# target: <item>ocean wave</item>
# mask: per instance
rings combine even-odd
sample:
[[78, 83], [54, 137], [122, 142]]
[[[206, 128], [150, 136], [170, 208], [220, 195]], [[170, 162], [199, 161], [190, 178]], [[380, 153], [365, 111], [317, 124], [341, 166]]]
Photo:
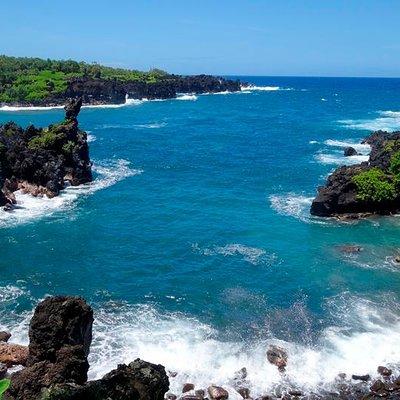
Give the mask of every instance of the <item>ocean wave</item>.
[[87, 132], [87, 142], [90, 143], [96, 141], [96, 136]]
[[142, 171], [130, 167], [130, 162], [121, 159], [115, 161], [94, 163], [93, 170], [97, 177], [90, 183], [77, 186], [70, 186], [61, 191], [61, 194], [51, 199], [46, 196], [40, 197], [35, 197], [29, 194], [25, 194], [20, 191], [15, 192], [17, 204], [12, 211], [8, 211], [0, 210], [0, 228], [5, 228], [30, 222], [39, 218], [47, 217], [61, 211], [64, 211], [73, 208], [78, 198], [82, 196], [89, 195], [113, 185], [118, 182], [130, 176], [140, 174]]
[[337, 154], [327, 154], [319, 153], [314, 156], [316, 161], [322, 164], [326, 164], [331, 165], [329, 164], [340, 165], [353, 165], [370, 160], [368, 155], [357, 155], [345, 157], [343, 154], [335, 153]]
[[370, 152], [371, 148], [370, 145], [366, 144], [361, 144], [361, 143], [350, 140], [337, 140], [329, 139], [324, 142], [327, 146], [328, 146], [344, 148], [348, 147], [352, 147], [357, 151], [366, 155]]
[[[120, 304], [112, 304], [96, 313], [93, 342], [90, 355], [90, 378], [98, 378], [121, 362], [127, 363], [138, 357], [166, 366], [167, 370], [177, 372], [177, 376], [170, 379], [172, 392], [180, 394], [183, 383], [192, 382], [199, 388], [206, 388], [212, 383], [225, 386], [230, 393], [230, 398], [240, 399], [232, 386], [232, 382], [235, 372], [245, 366], [248, 372], [248, 386], [252, 394], [257, 396], [290, 386], [308, 392], [332, 388], [338, 373], [376, 375], [377, 365], [397, 365], [400, 359], [400, 349], [398, 345], [400, 338], [400, 322], [397, 314], [373, 302], [345, 295], [329, 299], [327, 306], [333, 317], [338, 323], [323, 330], [316, 342], [309, 346], [285, 341], [275, 337], [271, 331], [265, 331], [262, 339], [251, 339], [247, 341], [230, 341], [222, 340], [218, 331], [210, 326], [183, 314], [161, 313], [151, 306], [145, 305], [131, 306]], [[284, 376], [266, 360], [266, 351], [269, 344], [277, 344], [287, 349], [289, 362]]]
[[94, 129], [158, 129], [167, 126], [167, 122], [151, 122], [153, 123], [137, 124], [103, 124], [99, 125]]
[[351, 129], [365, 130], [374, 131], [381, 130], [390, 131], [395, 130], [400, 128], [400, 112], [394, 111], [378, 111], [379, 117], [372, 119], [361, 119], [355, 120], [351, 119], [347, 120], [343, 120], [337, 121], [341, 124]]
[[251, 85], [247, 86], [241, 86], [242, 90], [249, 91], [288, 91], [295, 90], [292, 88], [284, 88], [277, 86], [264, 86]]
[[[0, 111], [11, 112], [37, 111], [47, 111], [57, 109], [63, 109], [65, 105], [57, 106], [9, 106], [5, 105], [5, 106], [0, 107]], [[93, 109], [100, 108], [98, 109], [109, 108], [119, 108], [129, 106], [139, 105], [149, 100], [147, 99], [130, 99], [127, 95], [125, 102], [120, 104], [106, 104], [86, 105], [82, 105], [82, 109]]]
[[[226, 387], [232, 399], [240, 399], [233, 386], [234, 373], [244, 367], [248, 370], [246, 385], [254, 397], [264, 394], [276, 394], [280, 391], [294, 387], [307, 393], [334, 389], [338, 373], [376, 375], [377, 365], [387, 365], [399, 372], [400, 349], [399, 344], [400, 334], [399, 302], [389, 294], [373, 300], [344, 293], [328, 299], [322, 306], [332, 322], [307, 344], [284, 340], [268, 327], [268, 317], [265, 325], [255, 337], [247, 339], [234, 339], [226, 340], [223, 332], [193, 317], [181, 313], [161, 312], [151, 305], [130, 305], [125, 302], [109, 301], [96, 306], [91, 349], [89, 356], [89, 379], [98, 379], [121, 363], [128, 363], [139, 357], [146, 360], [164, 365], [167, 371], [173, 371], [178, 374], [170, 379], [170, 391], [179, 394], [184, 383], [193, 382], [197, 389], [206, 388], [212, 383]], [[29, 321], [34, 311], [17, 312], [19, 299], [30, 296], [28, 291], [12, 286], [0, 287], [0, 329], [9, 330], [13, 335], [13, 342], [27, 344]], [[288, 353], [288, 364], [284, 375], [266, 360], [266, 350], [271, 343], [284, 347]], [[15, 293], [4, 300], [1, 293]], [[10, 306], [10, 297], [15, 306]], [[299, 312], [295, 306], [292, 312]], [[364, 351], [371, 348], [375, 351]], [[282, 310], [284, 316], [287, 311]]]
[[196, 95], [192, 94], [183, 94], [176, 97], [176, 100], [185, 101], [195, 101], [199, 98]]
[[224, 257], [231, 256], [241, 256], [243, 260], [255, 265], [263, 263], [272, 264], [276, 259], [276, 254], [269, 254], [263, 249], [247, 246], [240, 244], [235, 243], [222, 246], [214, 246], [210, 248], [200, 248], [199, 244], [196, 243], [191, 246], [193, 250], [202, 254], [206, 256], [223, 255]]
[[303, 221], [311, 221], [310, 208], [313, 198], [314, 197], [310, 197], [293, 193], [287, 193], [289, 194], [277, 195], [271, 195], [269, 199], [271, 206], [277, 213], [282, 215], [289, 216], [299, 219]]

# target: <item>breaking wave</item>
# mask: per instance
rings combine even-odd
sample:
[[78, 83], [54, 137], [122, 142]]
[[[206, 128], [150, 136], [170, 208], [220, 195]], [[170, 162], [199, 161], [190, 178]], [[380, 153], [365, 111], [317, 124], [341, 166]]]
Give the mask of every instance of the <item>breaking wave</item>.
[[341, 124], [351, 129], [367, 130], [372, 131], [382, 130], [389, 131], [395, 130], [400, 128], [400, 112], [396, 111], [379, 111], [379, 117], [373, 119], [343, 120], [337, 121]]
[[97, 176], [93, 182], [77, 186], [70, 186], [66, 188], [57, 196], [51, 199], [46, 196], [40, 197], [35, 197], [29, 194], [25, 194], [20, 191], [15, 192], [17, 204], [12, 211], [8, 211], [0, 210], [0, 228], [5, 228], [30, 222], [39, 218], [48, 217], [56, 213], [70, 209], [74, 207], [78, 198], [89, 195], [113, 185], [118, 182], [130, 176], [140, 174], [142, 171], [130, 167], [130, 162], [121, 159], [116, 161], [94, 163], [93, 170]]

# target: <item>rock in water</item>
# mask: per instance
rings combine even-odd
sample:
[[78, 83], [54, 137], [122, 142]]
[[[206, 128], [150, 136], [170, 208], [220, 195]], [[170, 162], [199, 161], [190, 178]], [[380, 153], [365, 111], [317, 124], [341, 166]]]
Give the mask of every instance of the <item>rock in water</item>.
[[11, 335], [12, 334], [6, 331], [1, 331], [0, 334], [0, 342], [8, 342], [9, 338], [10, 340]]
[[344, 156], [348, 157], [351, 156], [358, 155], [357, 151], [352, 147], [346, 147], [344, 150]]
[[217, 386], [213, 386], [215, 385], [208, 387], [208, 392], [211, 399], [214, 400], [225, 400], [229, 398], [229, 394], [224, 388]]
[[46, 394], [46, 400], [141, 400], [163, 400], [165, 394], [169, 388], [169, 382], [163, 366], [152, 364], [138, 359], [128, 365], [119, 365], [118, 368], [105, 375], [102, 379], [89, 382], [86, 385], [78, 386], [71, 384], [61, 384], [55, 385], [48, 390]]
[[267, 358], [270, 363], [276, 365], [280, 371], [284, 371], [287, 364], [287, 361], [288, 357], [286, 351], [282, 348], [274, 345], [270, 345], [268, 350], [267, 351]]
[[12, 374], [10, 387], [5, 395], [5, 399], [24, 400], [35, 400], [39, 398], [43, 390], [57, 383], [63, 383], [84, 384], [87, 379], [87, 373], [89, 366], [87, 359], [92, 336], [93, 311], [82, 298], [75, 297], [56, 296], [47, 298], [36, 307], [35, 312], [30, 324], [29, 333], [30, 342], [27, 368]]
[[378, 131], [366, 138], [363, 143], [371, 145], [369, 160], [357, 165], [343, 166], [335, 170], [328, 178], [325, 185], [319, 188], [317, 196], [312, 203], [310, 211], [312, 215], [323, 217], [349, 217], [364, 216], [372, 214], [389, 215], [400, 211], [400, 189], [397, 183], [400, 176], [399, 162], [400, 158], [400, 132], [391, 133]]
[[[128, 365], [119, 365], [117, 369], [112, 371], [99, 380], [87, 382], [87, 373], [89, 366], [87, 358], [92, 337], [93, 312], [83, 299], [77, 297], [59, 296], [47, 298], [37, 306], [30, 324], [29, 336], [30, 340], [27, 368], [11, 374], [11, 386], [4, 395], [4, 400], [126, 400], [162, 400], [169, 387], [168, 377], [163, 366], [151, 364], [138, 359]], [[2, 343], [3, 346], [11, 346], [7, 343]]]
[[28, 347], [16, 344], [13, 344], [4, 342], [0, 342], [0, 362], [10, 367], [16, 365], [26, 365], [28, 356]]
[[73, 99], [69, 99], [66, 105], [65, 104], [66, 119], [69, 120], [76, 120], [77, 117], [80, 111], [82, 104], [82, 99], [80, 96], [79, 98]]
[[74, 186], [92, 181], [91, 162], [89, 156], [89, 152], [86, 133], [78, 128], [77, 116], [82, 103], [81, 99], [69, 100], [66, 106], [66, 119], [60, 123], [51, 125], [43, 129], [29, 126], [25, 129], [11, 122], [0, 126], [0, 206], [6, 206], [10, 209], [15, 201], [14, 191], [20, 189], [35, 196], [47, 195], [49, 197], [55, 197], [66, 186], [67, 182]]
[[92, 336], [93, 312], [92, 308], [81, 298], [77, 297], [57, 296], [47, 298], [36, 306], [34, 315], [30, 323], [29, 334], [30, 339], [28, 364], [31, 365], [42, 360], [55, 361], [58, 350], [66, 346], [81, 346], [86, 358], [89, 352]]

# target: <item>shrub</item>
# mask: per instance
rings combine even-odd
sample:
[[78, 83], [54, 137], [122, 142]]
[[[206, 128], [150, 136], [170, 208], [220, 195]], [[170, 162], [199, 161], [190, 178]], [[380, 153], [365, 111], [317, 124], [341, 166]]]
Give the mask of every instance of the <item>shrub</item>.
[[40, 135], [36, 136], [29, 141], [28, 146], [32, 150], [44, 148], [42, 149], [48, 149], [53, 148], [59, 138], [59, 136], [53, 130], [49, 130], [47, 131], [43, 131]]
[[389, 170], [393, 175], [399, 175], [400, 173], [400, 151], [398, 151], [391, 155]]
[[0, 400], [3, 398], [3, 395], [5, 391], [9, 388], [10, 384], [11, 383], [9, 379], [2, 379], [4, 380], [0, 380]]
[[396, 191], [395, 184], [389, 180], [383, 171], [378, 168], [373, 168], [355, 175], [352, 179], [356, 186], [357, 190], [357, 198], [362, 201], [368, 201], [377, 202], [390, 201], [395, 199], [397, 194]]

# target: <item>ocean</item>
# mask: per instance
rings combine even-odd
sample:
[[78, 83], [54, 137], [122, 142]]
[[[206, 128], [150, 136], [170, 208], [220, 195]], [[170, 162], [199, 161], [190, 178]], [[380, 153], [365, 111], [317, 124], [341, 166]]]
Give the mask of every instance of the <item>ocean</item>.
[[[56, 199], [43, 199], [17, 194], [21, 206], [10, 214], [0, 210], [0, 328], [12, 331], [14, 342], [27, 343], [27, 326], [36, 302], [50, 294], [82, 295], [95, 309], [94, 337], [90, 357], [90, 378], [98, 378], [120, 363], [139, 358], [165, 365], [167, 370], [179, 373], [171, 382], [171, 391], [180, 393], [183, 382], [191, 382], [203, 389], [212, 383], [227, 386], [233, 399], [240, 398], [231, 387], [235, 371], [246, 366], [252, 394], [275, 393], [288, 385], [307, 392], [330, 389], [338, 373], [375, 375], [378, 364], [400, 369], [400, 267], [394, 260], [400, 253], [400, 217], [377, 217], [352, 223], [311, 217], [308, 210], [317, 188], [337, 166], [367, 160], [369, 148], [359, 143], [371, 130], [400, 130], [400, 79], [239, 77], [254, 86], [238, 94], [182, 95], [177, 99], [164, 101], [131, 101], [126, 106], [83, 108], [79, 117], [80, 127], [88, 132], [95, 179], [92, 184], [68, 188]], [[63, 110], [0, 110], [0, 123], [13, 120], [20, 124], [45, 126], [63, 119]], [[289, 360], [286, 374], [282, 374], [265, 359], [269, 343], [287, 348]], [[351, 144], [363, 155], [343, 157], [343, 148]], [[362, 246], [362, 251], [352, 255], [340, 251], [346, 245]]]

